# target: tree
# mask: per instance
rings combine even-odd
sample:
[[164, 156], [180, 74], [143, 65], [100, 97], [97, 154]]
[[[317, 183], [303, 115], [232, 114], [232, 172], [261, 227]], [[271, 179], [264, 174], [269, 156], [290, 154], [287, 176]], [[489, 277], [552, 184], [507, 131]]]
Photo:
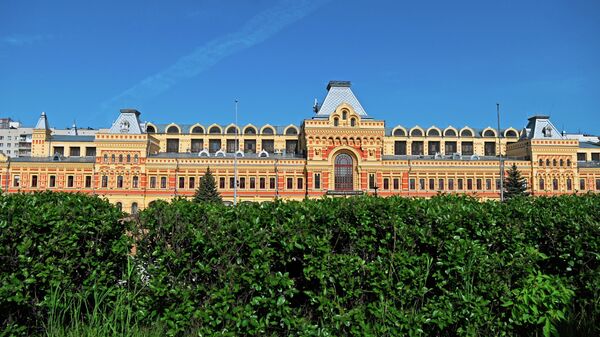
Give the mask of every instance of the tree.
[[504, 185], [504, 195], [505, 199], [510, 199], [515, 197], [524, 196], [528, 196], [526, 179], [522, 177], [520, 172], [517, 167], [514, 163], [508, 171], [508, 175], [505, 180]]
[[215, 179], [210, 170], [210, 167], [207, 167], [205, 174], [201, 178], [193, 200], [196, 202], [222, 202], [222, 198], [217, 190], [216, 183]]

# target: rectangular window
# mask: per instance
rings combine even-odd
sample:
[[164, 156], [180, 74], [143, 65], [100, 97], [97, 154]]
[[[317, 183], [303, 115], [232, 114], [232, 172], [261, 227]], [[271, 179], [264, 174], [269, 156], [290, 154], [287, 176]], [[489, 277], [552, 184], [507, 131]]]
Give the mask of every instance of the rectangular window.
[[228, 153], [232, 153], [236, 152], [236, 140], [234, 139], [230, 139], [226, 140], [226, 152]]
[[394, 154], [397, 155], [406, 155], [406, 141], [395, 141], [394, 146]]
[[67, 187], [74, 187], [74, 176], [71, 176], [71, 175], [67, 177]]
[[171, 153], [175, 153], [179, 152], [179, 139], [167, 139], [167, 152]]
[[423, 155], [424, 153], [424, 145], [423, 141], [413, 141], [411, 145], [411, 155]]
[[54, 147], [53, 155], [59, 154], [58, 155], [64, 156], [64, 147], [60, 146], [61, 147]]
[[31, 187], [37, 187], [38, 185], [38, 176], [36, 175], [32, 175], [31, 178]]
[[558, 179], [553, 179], [553, 190], [555, 190], [555, 191], [559, 189], [559, 184]]
[[161, 188], [165, 189], [166, 187], [167, 189], [167, 178], [165, 177], [161, 177], [160, 184], [161, 184]]
[[191, 142], [191, 152], [194, 153], [198, 153], [203, 150], [204, 145], [203, 143], [203, 139], [192, 139]]
[[487, 156], [495, 156], [496, 154], [496, 143], [494, 142], [485, 142], [484, 145], [484, 155]]
[[580, 179], [580, 185], [579, 183], [580, 187], [579, 185], [580, 190], [585, 190], [586, 188], [586, 184], [585, 179]]
[[241, 189], [245, 189], [246, 187], [246, 179], [245, 177], [241, 177], [240, 179], [239, 177], [239, 188]]
[[139, 180], [138, 176], [133, 176], [132, 179], [132, 188], [138, 188], [139, 184]]
[[55, 187], [56, 185], [56, 176], [52, 175], [50, 176], [49, 177], [49, 187]]
[[476, 183], [477, 190], [482, 190], [482, 179], [478, 179], [477, 178]]
[[209, 152], [211, 153], [215, 153], [221, 149], [221, 140], [219, 139], [210, 139], [209, 142]]
[[20, 187], [20, 175], [15, 175], [13, 178], [13, 187]]
[[473, 183], [472, 179], [467, 179], [467, 190], [473, 190]]
[[492, 180], [490, 179], [486, 179], [486, 190], [492, 190]]
[[245, 140], [244, 143], [244, 152], [247, 153], [256, 153], [256, 140]]
[[496, 179], [495, 182], [496, 180], [496, 190], [500, 190], [501, 189], [500, 186], [500, 179]]
[[541, 190], [545, 190], [545, 182], [543, 178], [540, 178], [539, 181], [539, 189]]
[[591, 156], [592, 161], [600, 161], [600, 153], [592, 153]]
[[296, 140], [286, 140], [286, 153], [292, 154], [296, 154], [298, 152], [297, 145], [298, 141]]
[[321, 179], [320, 173], [315, 173], [314, 176], [314, 189], [320, 189], [321, 187]]
[[189, 183], [188, 185], [190, 189], [194, 189], [195, 187], [195, 177], [189, 177], [188, 181]]
[[123, 188], [123, 176], [117, 176], [117, 188]]
[[287, 189], [292, 189], [293, 187], [293, 178], [287, 178]]
[[234, 189], [235, 185], [235, 179], [234, 177], [230, 177], [229, 182], [229, 187], [230, 189]]
[[586, 161], [587, 159], [586, 153], [577, 153], [577, 160], [580, 161]]
[[[400, 189], [399, 188], [399, 180], [398, 178], [394, 178], [393, 183], [393, 188], [396, 190]], [[416, 188], [416, 183], [414, 178], [410, 180], [410, 189], [413, 190]]]
[[421, 190], [425, 190], [425, 179], [419, 179], [419, 189]]
[[600, 192], [600, 179], [596, 179], [596, 190], [599, 190]]
[[256, 187], [256, 178], [254, 177], [250, 177], [249, 180], [249, 188], [251, 189], [255, 189]]
[[95, 157], [96, 155], [96, 147], [86, 147], [86, 156], [89, 157]]
[[474, 151], [473, 146], [473, 142], [462, 142], [461, 145], [461, 154], [464, 155], [473, 155]]
[[455, 141], [446, 141], [445, 144], [445, 154], [447, 155], [451, 155], [457, 152], [457, 142]]
[[264, 139], [266, 140], [262, 140], [262, 150], [263, 150], [269, 153], [273, 153], [274, 151], [274, 140], [270, 139]]
[[70, 154], [68, 154], [72, 157], [79, 157], [80, 155], [80, 148], [78, 147], [71, 147], [70, 150]]
[[569, 178], [567, 178], [566, 183], [567, 190], [570, 191], [572, 190], [572, 180]]
[[444, 190], [444, 179], [439, 179], [438, 182], [438, 186], [439, 190]]
[[383, 187], [385, 190], [389, 190], [390, 186], [389, 185], [389, 178], [384, 178], [383, 181]]
[[461, 178], [460, 177], [457, 181], [457, 189], [459, 190], [463, 190], [464, 188], [463, 183], [463, 179]]
[[428, 155], [435, 155], [436, 153], [440, 153], [440, 142], [438, 141], [429, 141], [428, 144]]
[[429, 190], [435, 190], [435, 180], [430, 178], [429, 181]]
[[303, 187], [303, 178], [297, 178], [297, 189], [302, 189]]
[[179, 185], [178, 185], [180, 189], [181, 189], [185, 188], [185, 177], [179, 177]]
[[271, 189], [275, 189], [276, 187], [276, 181], [274, 177], [270, 177], [269, 180], [269, 188]]
[[157, 183], [156, 177], [150, 177], [150, 188], [156, 188], [156, 181]]
[[375, 187], [375, 174], [369, 174], [369, 189], [374, 189]]
[[220, 177], [219, 180], [219, 188], [221, 189], [225, 189], [225, 177]]
[[448, 190], [452, 190], [450, 191], [454, 190], [454, 179], [450, 178], [449, 180], [448, 178]]
[[266, 178], [264, 177], [260, 177], [259, 180], [259, 188], [262, 189], [266, 189]]

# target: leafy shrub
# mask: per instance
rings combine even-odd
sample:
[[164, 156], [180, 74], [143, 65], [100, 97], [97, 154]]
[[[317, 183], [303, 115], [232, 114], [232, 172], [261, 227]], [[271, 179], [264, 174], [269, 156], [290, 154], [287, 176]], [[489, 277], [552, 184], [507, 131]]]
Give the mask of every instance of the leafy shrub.
[[31, 194], [0, 194], [0, 328], [7, 334], [31, 334], [40, 328], [46, 317], [49, 304], [49, 296], [54, 289], [60, 288], [67, 294], [78, 292], [93, 286], [109, 291], [114, 288], [126, 265], [127, 254], [129, 250], [129, 241], [124, 231], [125, 226], [118, 221], [123, 214], [105, 200], [80, 194], [42, 192]]

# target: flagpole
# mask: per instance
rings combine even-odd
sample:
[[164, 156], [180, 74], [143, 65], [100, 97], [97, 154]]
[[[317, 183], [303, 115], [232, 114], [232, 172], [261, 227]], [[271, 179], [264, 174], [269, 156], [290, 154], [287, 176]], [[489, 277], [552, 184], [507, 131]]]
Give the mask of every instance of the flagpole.
[[237, 151], [239, 150], [238, 139], [238, 101], [239, 100], [235, 99], [235, 139], [234, 160], [234, 205], [238, 204], [237, 203], [237, 192], [238, 182], [237, 161]]
[[500, 114], [499, 103], [496, 103], [497, 107], [497, 111], [498, 141], [499, 164], [500, 166], [500, 200], [504, 202], [504, 166], [501, 149], [501, 140], [500, 119]]

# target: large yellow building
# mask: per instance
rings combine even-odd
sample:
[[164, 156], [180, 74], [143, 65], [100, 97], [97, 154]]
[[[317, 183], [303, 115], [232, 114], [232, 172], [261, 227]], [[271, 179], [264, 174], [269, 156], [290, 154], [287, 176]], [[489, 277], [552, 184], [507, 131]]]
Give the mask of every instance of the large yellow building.
[[377, 194], [383, 196], [397, 195], [426, 197], [441, 193], [466, 193], [485, 198], [499, 198], [500, 153], [507, 167], [514, 163], [529, 182], [528, 187], [533, 195], [548, 195], [600, 191], [600, 144], [570, 139], [559, 132], [545, 115], [530, 117], [526, 128], [498, 130], [490, 127], [479, 129], [468, 127], [387, 127], [384, 121], [372, 118], [361, 105], [346, 81], [331, 81], [327, 87], [327, 94], [321, 106], [315, 106], [315, 114], [300, 125], [276, 126], [197, 124], [192, 125], [141, 123], [138, 110], [124, 109], [110, 128], [99, 130], [95, 136], [52, 135], [46, 115], [42, 114], [33, 131], [31, 157], [11, 158], [0, 156], [0, 182], [3, 190], [9, 192], [26, 192], [44, 190], [83, 192], [105, 196], [128, 211], [136, 211], [154, 200], [193, 195], [200, 178], [209, 166], [215, 176], [221, 195], [227, 200], [233, 200], [235, 181], [234, 161], [237, 167], [239, 199], [258, 201], [276, 198], [297, 199], [327, 195]]

